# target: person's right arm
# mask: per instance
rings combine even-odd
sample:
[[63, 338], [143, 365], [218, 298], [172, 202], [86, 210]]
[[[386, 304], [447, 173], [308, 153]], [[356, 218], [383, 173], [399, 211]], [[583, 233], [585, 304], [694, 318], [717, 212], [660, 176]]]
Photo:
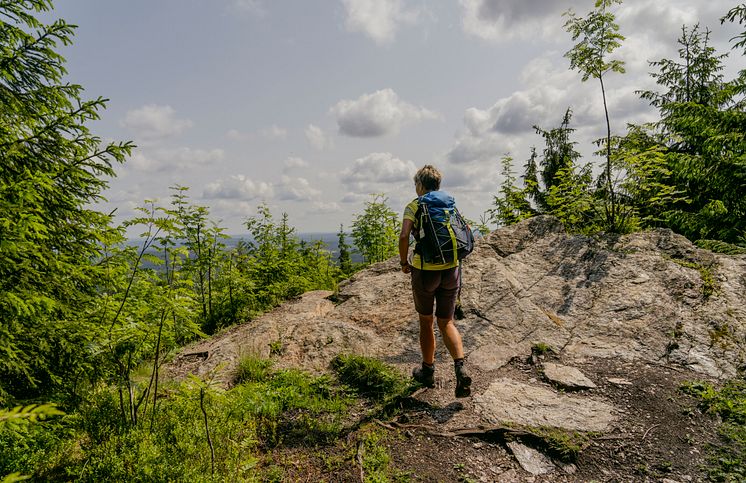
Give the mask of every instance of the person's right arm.
[[413, 226], [413, 222], [410, 220], [405, 218], [402, 223], [401, 231], [399, 237], [399, 248], [400, 262], [403, 273], [410, 273], [410, 267], [408, 261], [409, 242], [410, 236]]

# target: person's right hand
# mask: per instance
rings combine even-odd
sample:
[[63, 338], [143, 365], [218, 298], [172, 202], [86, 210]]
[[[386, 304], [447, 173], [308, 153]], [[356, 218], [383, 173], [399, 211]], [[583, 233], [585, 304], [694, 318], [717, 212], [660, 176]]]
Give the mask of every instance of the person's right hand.
[[411, 272], [411, 267], [408, 263], [407, 265], [402, 265], [402, 267], [401, 268], [403, 273], [407, 274]]

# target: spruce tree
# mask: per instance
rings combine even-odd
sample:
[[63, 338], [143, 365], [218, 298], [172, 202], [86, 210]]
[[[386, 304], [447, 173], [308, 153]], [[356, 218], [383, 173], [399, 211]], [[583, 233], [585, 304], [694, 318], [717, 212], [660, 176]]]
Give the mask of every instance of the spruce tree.
[[0, 205], [0, 374], [0, 401], [12, 396], [26, 397], [58, 387], [70, 388], [85, 375], [96, 369], [90, 357], [95, 345], [97, 318], [90, 316], [96, 305], [97, 290], [106, 274], [98, 262], [102, 241], [118, 235], [110, 227], [110, 216], [93, 208], [107, 185], [106, 178], [114, 176], [114, 164], [121, 162], [133, 146], [129, 143], [105, 144], [88, 130], [87, 123], [99, 118], [99, 113], [105, 106], [105, 99], [86, 100], [81, 85], [65, 83], [65, 60], [57, 51], [58, 46], [71, 44], [74, 28], [61, 19], [46, 25], [37, 16], [53, 8], [50, 0], [0, 2]]

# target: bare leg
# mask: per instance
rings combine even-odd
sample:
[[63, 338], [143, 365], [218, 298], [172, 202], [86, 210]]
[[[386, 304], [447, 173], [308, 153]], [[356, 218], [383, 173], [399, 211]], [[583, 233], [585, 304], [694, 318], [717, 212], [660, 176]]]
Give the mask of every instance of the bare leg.
[[[452, 319], [446, 319], [438, 318], [437, 320], [439, 329], [441, 333], [444, 342], [451, 356], [455, 360], [464, 358], [463, 346], [460, 334], [454, 324]], [[422, 332], [422, 321], [421, 323], [421, 334]]]
[[419, 314], [419, 320], [420, 326], [419, 339], [422, 355], [423, 362], [429, 365], [434, 364], [435, 352], [434, 319], [434, 315], [425, 315]]

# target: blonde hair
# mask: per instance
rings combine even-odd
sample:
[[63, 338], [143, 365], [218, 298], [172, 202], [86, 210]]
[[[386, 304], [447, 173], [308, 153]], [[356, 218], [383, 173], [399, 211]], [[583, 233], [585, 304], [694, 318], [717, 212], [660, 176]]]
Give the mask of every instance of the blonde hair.
[[439, 190], [442, 177], [442, 175], [438, 169], [433, 166], [428, 164], [419, 169], [413, 178], [415, 183], [423, 187], [427, 191], [435, 191]]

